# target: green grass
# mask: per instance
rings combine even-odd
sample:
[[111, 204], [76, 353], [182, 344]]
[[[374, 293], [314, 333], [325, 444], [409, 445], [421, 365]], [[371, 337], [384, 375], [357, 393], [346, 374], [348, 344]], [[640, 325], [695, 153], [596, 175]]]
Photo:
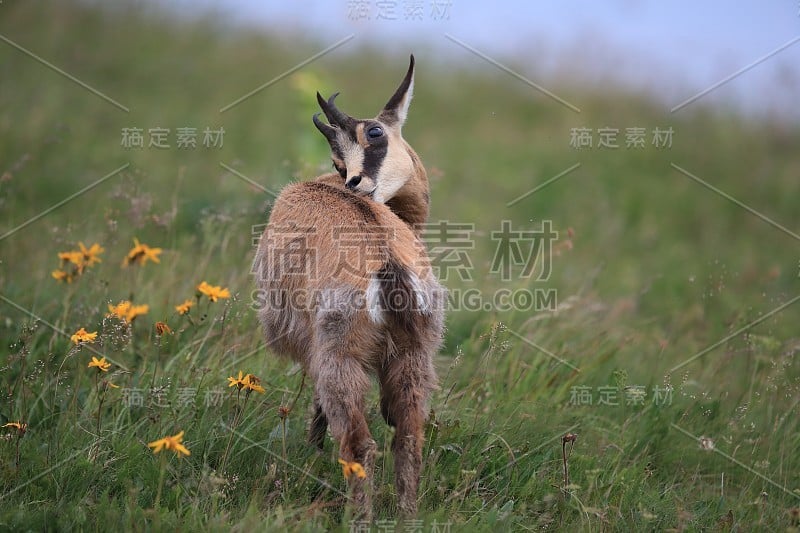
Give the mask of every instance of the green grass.
[[[555, 82], [551, 89], [582, 108], [578, 115], [477, 59], [474, 71], [443, 70], [418, 51], [417, 87], [405, 133], [432, 176], [432, 219], [474, 224], [473, 281], [445, 280], [454, 290], [556, 289], [559, 311], [449, 311], [445, 346], [436, 360], [442, 386], [433, 399], [427, 433], [419, 518], [428, 532], [435, 521], [458, 530], [556, 529], [605, 530], [797, 529], [800, 494], [800, 380], [799, 303], [751, 324], [800, 294], [798, 241], [674, 169], [672, 162], [795, 232], [800, 229], [797, 125], [749, 121], [695, 104], [679, 112], [616, 87], [593, 91]], [[332, 54], [223, 113], [218, 110], [322, 48], [325, 43], [282, 41], [203, 19], [179, 24], [158, 12], [129, 7], [105, 10], [69, 3], [12, 2], [1, 5], [0, 33], [131, 109], [126, 113], [10, 46], [0, 42], [0, 234], [8, 231], [124, 164], [126, 169], [0, 242], [1, 420], [27, 422], [24, 438], [6, 427], [0, 444], [0, 528], [18, 530], [348, 529], [345, 485], [332, 441], [320, 455], [305, 444], [307, 385], [283, 426], [278, 408], [293, 404], [302, 375], [286, 361], [266, 354], [251, 302], [252, 226], [265, 223], [271, 197], [221, 167], [220, 162], [272, 189], [328, 168], [326, 144], [311, 123], [315, 92], [341, 91], [339, 106], [357, 116], [372, 116], [390, 95], [407, 66], [405, 53], [388, 58], [355, 45]], [[533, 228], [547, 218], [561, 234], [550, 280], [502, 279], [488, 272], [502, 219], [517, 228]], [[390, 431], [382, 422], [374, 390], [367, 415], [380, 449], [375, 486], [376, 518], [394, 518]], [[644, 127], [649, 132], [645, 149], [570, 149], [571, 127], [615, 128]], [[80, 242], [103, 244], [103, 260], [70, 285], [57, 284], [49, 274], [60, 265], [57, 255]], [[80, 327], [100, 333], [92, 347], [115, 363], [105, 376], [121, 387], [99, 395], [89, 348], [73, 346], [68, 337]], [[126, 150], [119, 145], [122, 127], [170, 128], [171, 149]], [[224, 147], [177, 150], [174, 135], [178, 127], [225, 128]], [[203, 280], [230, 288], [234, 298], [196, 305], [187, 319], [173, 311]], [[225, 379], [241, 370], [261, 376], [267, 393], [237, 400]], [[108, 304], [130, 298], [151, 308], [128, 329], [106, 315]], [[135, 238], [163, 249], [160, 264], [119, 267]], [[184, 430], [190, 458], [153, 455], [146, 443]], [[561, 438], [567, 431], [579, 434], [569, 457], [570, 485], [565, 488]], [[576, 163], [581, 167], [510, 207], [505, 204]], [[674, 129], [672, 148], [653, 148], [649, 136], [654, 127]], [[144, 390], [144, 406], [132, 407], [122, 400], [134, 389]], [[644, 403], [627, 405], [625, 390], [645, 390]], [[613, 405], [598, 405], [601, 388], [619, 394]], [[580, 387], [590, 387], [592, 405], [573, 400]], [[175, 333], [157, 338], [154, 322], [166, 321]], [[676, 370], [676, 366], [715, 344], [713, 349]], [[702, 449], [700, 436], [712, 439], [714, 450]], [[656, 389], [672, 395], [654, 403]]]

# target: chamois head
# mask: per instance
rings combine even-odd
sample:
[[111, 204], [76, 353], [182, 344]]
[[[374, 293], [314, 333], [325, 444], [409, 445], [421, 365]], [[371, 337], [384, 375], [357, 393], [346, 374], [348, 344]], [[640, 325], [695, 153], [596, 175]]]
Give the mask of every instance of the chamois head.
[[407, 73], [397, 90], [377, 116], [371, 119], [356, 119], [339, 110], [334, 103], [337, 93], [333, 94], [327, 101], [317, 92], [318, 103], [330, 124], [323, 123], [319, 118], [320, 112], [313, 116], [314, 124], [326, 138], [331, 148], [333, 165], [345, 181], [345, 186], [352, 191], [369, 196], [377, 202], [384, 203], [393, 198], [406, 184], [415, 179], [420, 172], [421, 165], [416, 155], [402, 137], [401, 130], [407, 116], [408, 108], [413, 95], [414, 75], [414, 58], [412, 54]]

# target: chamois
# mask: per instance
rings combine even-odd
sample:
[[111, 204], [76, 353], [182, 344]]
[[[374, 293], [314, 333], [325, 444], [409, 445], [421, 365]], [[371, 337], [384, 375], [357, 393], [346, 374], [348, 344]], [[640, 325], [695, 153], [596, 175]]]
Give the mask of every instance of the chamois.
[[381, 414], [396, 429], [392, 444], [399, 512], [415, 515], [422, 458], [423, 432], [429, 396], [438, 385], [433, 359], [442, 341], [445, 293], [434, 274], [419, 232], [429, 212], [429, 178], [418, 156], [400, 134], [413, 93], [414, 59], [412, 54], [407, 74], [392, 97], [374, 119], [356, 119], [340, 111], [333, 102], [338, 93], [326, 100], [317, 92], [317, 100], [329, 123], [314, 115], [313, 122], [329, 143], [336, 172], [286, 186], [274, 203], [268, 224], [260, 240], [254, 263], [259, 313], [269, 349], [297, 360], [314, 382], [313, 413], [308, 440], [322, 449], [328, 425], [339, 446], [341, 460], [362, 464], [366, 479], [351, 478], [354, 506], [361, 517], [371, 517], [372, 473], [376, 449], [364, 413], [365, 395], [375, 374], [380, 386]]

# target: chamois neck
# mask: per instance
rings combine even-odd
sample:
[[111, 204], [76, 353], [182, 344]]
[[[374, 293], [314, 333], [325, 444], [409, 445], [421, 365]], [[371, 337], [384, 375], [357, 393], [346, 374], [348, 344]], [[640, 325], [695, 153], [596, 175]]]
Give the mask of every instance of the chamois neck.
[[426, 171], [418, 155], [410, 146], [405, 144], [412, 161], [413, 169], [413, 176], [386, 204], [396, 215], [409, 225], [418, 236], [422, 230], [422, 225], [427, 222], [429, 214], [430, 197], [429, 192], [429, 183]]
[[391, 210], [417, 233], [421, 231], [421, 225], [427, 222], [429, 213], [429, 196], [427, 188], [406, 186], [400, 189], [397, 194], [385, 203]]

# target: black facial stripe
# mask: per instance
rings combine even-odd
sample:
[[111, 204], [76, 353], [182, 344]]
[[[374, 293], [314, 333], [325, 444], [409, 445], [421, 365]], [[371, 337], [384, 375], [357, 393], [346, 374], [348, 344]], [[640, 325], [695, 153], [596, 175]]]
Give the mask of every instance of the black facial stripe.
[[337, 135], [335, 136], [333, 141], [329, 143], [331, 149], [332, 155], [340, 159], [343, 159], [343, 154], [341, 146], [342, 146], [342, 136], [341, 132], [337, 131]]
[[338, 165], [334, 160], [333, 162], [333, 166], [338, 173], [341, 177], [346, 178], [346, 168], [343, 166]]
[[378, 173], [387, 154], [388, 150], [388, 138], [384, 136], [371, 142], [369, 146], [364, 151], [364, 159], [362, 173], [373, 180], [377, 180]]

